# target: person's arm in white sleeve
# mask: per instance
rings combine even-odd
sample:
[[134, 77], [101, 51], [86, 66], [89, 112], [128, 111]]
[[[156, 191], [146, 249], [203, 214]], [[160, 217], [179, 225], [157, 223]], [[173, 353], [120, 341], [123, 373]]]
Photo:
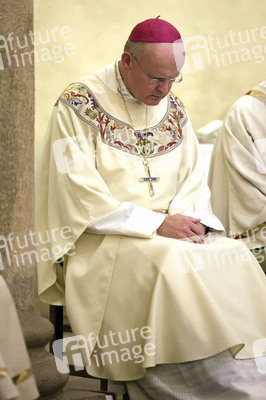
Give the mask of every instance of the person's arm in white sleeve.
[[117, 209], [94, 221], [88, 225], [86, 232], [97, 234], [115, 234], [138, 237], [149, 238], [156, 232], [157, 228], [161, 225], [165, 218], [165, 215], [128, 202], [122, 202], [120, 206]]

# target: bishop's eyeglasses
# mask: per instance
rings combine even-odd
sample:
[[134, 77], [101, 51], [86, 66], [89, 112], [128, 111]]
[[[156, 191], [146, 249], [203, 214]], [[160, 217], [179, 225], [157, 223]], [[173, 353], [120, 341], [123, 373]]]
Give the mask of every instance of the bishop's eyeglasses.
[[180, 83], [183, 79], [183, 76], [181, 72], [176, 78], [169, 78], [171, 79], [165, 78], [155, 78], [146, 73], [142, 68], [139, 63], [137, 59], [132, 55], [132, 56], [138, 65], [141, 70], [146, 76], [149, 80], [152, 85], [156, 86], [156, 87], [161, 85], [166, 82], [167, 82], [171, 85]]

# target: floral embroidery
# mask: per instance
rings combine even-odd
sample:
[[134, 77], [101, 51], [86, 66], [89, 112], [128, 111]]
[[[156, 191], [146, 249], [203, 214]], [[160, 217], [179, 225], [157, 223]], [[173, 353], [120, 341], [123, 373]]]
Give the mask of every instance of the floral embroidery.
[[96, 112], [91, 109], [89, 109], [87, 108], [84, 113], [91, 119], [95, 119], [97, 116], [97, 112]]
[[61, 101], [70, 106], [83, 121], [100, 132], [102, 141], [106, 144], [121, 150], [137, 155], [145, 155], [148, 157], [153, 157], [172, 150], [181, 144], [183, 137], [182, 129], [187, 122], [187, 115], [180, 100], [172, 95], [169, 96], [170, 99], [167, 112], [165, 116], [158, 125], [151, 127], [149, 131], [145, 132], [138, 130], [134, 131], [129, 125], [109, 114], [100, 106], [93, 94], [85, 84], [79, 83], [72, 83], [61, 95], [56, 104]]
[[153, 133], [149, 131], [150, 132], [135, 132], [135, 135], [138, 139], [136, 143], [136, 145], [138, 148], [140, 154], [143, 155], [149, 155], [154, 154], [155, 150], [155, 146], [159, 146], [158, 145], [156, 142], [152, 142], [149, 140], [148, 139], [149, 136], [154, 136], [154, 134]]
[[155, 147], [159, 145], [155, 142], [151, 142], [150, 140], [140, 140], [136, 142], [136, 147], [137, 145], [140, 154], [143, 155], [149, 155], [154, 154], [155, 150]]

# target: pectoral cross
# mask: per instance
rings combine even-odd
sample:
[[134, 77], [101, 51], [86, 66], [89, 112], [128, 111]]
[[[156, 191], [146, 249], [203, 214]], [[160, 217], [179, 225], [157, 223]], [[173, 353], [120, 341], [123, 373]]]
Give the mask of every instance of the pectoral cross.
[[147, 182], [148, 184], [148, 188], [150, 196], [151, 197], [155, 196], [154, 195], [154, 191], [153, 187], [152, 182], [157, 182], [161, 179], [158, 177], [152, 177], [150, 171], [149, 165], [147, 160], [145, 158], [143, 162], [145, 173], [146, 173], [146, 177], [142, 177], [138, 179], [140, 183], [141, 182]]

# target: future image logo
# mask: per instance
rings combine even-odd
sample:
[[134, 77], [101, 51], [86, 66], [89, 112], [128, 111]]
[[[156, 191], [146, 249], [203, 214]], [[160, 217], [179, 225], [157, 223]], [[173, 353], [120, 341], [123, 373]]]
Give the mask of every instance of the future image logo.
[[199, 71], [211, 66], [211, 58], [210, 51], [206, 37], [202, 35], [198, 35], [190, 37], [184, 39], [186, 50], [187, 60], [182, 71], [184, 73], [194, 71]]
[[[17, 235], [13, 232], [11, 232], [6, 236], [0, 234], [0, 270], [4, 270], [7, 267], [15, 266], [18, 268], [25, 265], [33, 265], [37, 262], [41, 261], [46, 262], [56, 259], [58, 263], [63, 261], [63, 254], [70, 256], [75, 255], [75, 245], [67, 244], [64, 246], [58, 245], [56, 237], [57, 235], [62, 240], [70, 240], [72, 237], [72, 229], [68, 226], [64, 226], [60, 229], [56, 227], [49, 230], [36, 232], [31, 230], [23, 235]], [[42, 246], [38, 252], [35, 248], [35, 246]]]
[[84, 369], [86, 364], [89, 366], [94, 365], [99, 368], [109, 364], [110, 365], [128, 362], [133, 362], [136, 364], [143, 363], [146, 357], [153, 357], [155, 353], [155, 346], [152, 340], [152, 332], [150, 326], [144, 326], [140, 328], [128, 329], [122, 332], [120, 331], [117, 332], [110, 330], [107, 333], [100, 337], [91, 332], [87, 337], [80, 335], [73, 336], [57, 340], [53, 344], [53, 351], [58, 372], [64, 374], [70, 371], [69, 365], [73, 365], [74, 369], [77, 371]]
[[216, 35], [215, 33], [211, 32], [206, 35], [197, 35], [189, 37], [185, 37], [183, 40], [185, 44], [187, 58], [182, 73], [186, 73], [199, 71], [213, 67], [219, 68], [244, 62], [252, 61], [256, 63], [261, 63], [265, 61], [266, 57], [266, 26], [252, 28], [241, 32], [236, 32], [231, 30], [221, 35]]
[[58, 139], [54, 141], [52, 147], [55, 161], [58, 172], [62, 174], [69, 173], [76, 171], [81, 171], [85, 169], [84, 159], [81, 156], [81, 150], [89, 152], [90, 149], [88, 141], [90, 140], [81, 135], [77, 136], [69, 137]]
[[42, 62], [53, 61], [56, 63], [61, 63], [65, 60], [65, 56], [71, 56], [75, 55], [75, 45], [68, 41], [71, 37], [71, 27], [67, 26], [57, 27], [50, 30], [46, 30], [45, 32], [33, 32], [31, 30], [23, 35], [18, 35], [14, 32], [10, 32], [7, 36], [0, 35], [0, 71], [10, 67], [23, 67], [26, 65], [33, 64], [33, 62]]
[[83, 370], [85, 366], [83, 360], [81, 353], [82, 348], [87, 354], [87, 359], [89, 356], [86, 338], [81, 335], [77, 335], [72, 337], [56, 340], [53, 344], [53, 350], [55, 358], [57, 370], [62, 374], [70, 373], [69, 365], [74, 365], [76, 371]]

